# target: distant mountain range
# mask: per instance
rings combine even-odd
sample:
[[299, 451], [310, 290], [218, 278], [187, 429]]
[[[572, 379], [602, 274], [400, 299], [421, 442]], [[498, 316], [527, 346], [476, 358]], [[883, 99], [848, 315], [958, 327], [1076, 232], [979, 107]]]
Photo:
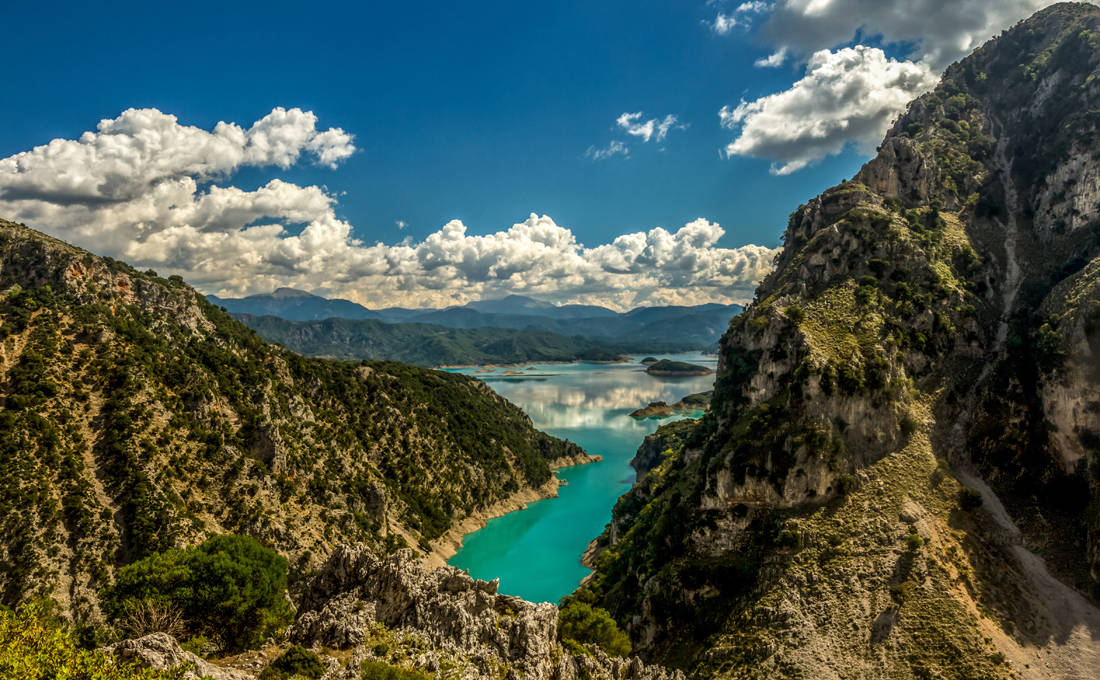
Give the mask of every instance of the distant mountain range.
[[[232, 314], [254, 317], [271, 316], [291, 321], [306, 322], [337, 318], [352, 320], [373, 320], [393, 324], [431, 324], [453, 329], [483, 329], [488, 328], [545, 331], [574, 339], [579, 337], [621, 347], [627, 345], [634, 351], [662, 351], [700, 349], [713, 346], [729, 326], [730, 319], [742, 311], [741, 305], [706, 304], [697, 306], [641, 307], [622, 313], [601, 306], [583, 305], [555, 305], [518, 295], [438, 309], [389, 308], [373, 310], [348, 300], [326, 298], [290, 288], [280, 288], [270, 294], [254, 295], [242, 298], [220, 298], [212, 295], [207, 298]], [[243, 321], [263, 334], [256, 319], [240, 316]], [[269, 333], [277, 325], [268, 321], [265, 326]], [[560, 338], [552, 341], [560, 346], [566, 344]], [[264, 336], [279, 342], [277, 337]], [[383, 329], [373, 327], [376, 333]]]
[[[616, 344], [539, 330], [496, 328], [461, 329], [422, 323], [388, 323], [370, 319], [332, 318], [314, 321], [293, 321], [270, 315], [258, 316], [237, 313], [234, 317], [254, 330], [263, 338], [303, 355], [349, 360], [370, 359], [387, 359], [425, 366], [441, 366], [586, 361], [615, 361], [625, 354], [641, 350], [642, 345]], [[676, 351], [677, 346], [656, 342], [653, 351]]]

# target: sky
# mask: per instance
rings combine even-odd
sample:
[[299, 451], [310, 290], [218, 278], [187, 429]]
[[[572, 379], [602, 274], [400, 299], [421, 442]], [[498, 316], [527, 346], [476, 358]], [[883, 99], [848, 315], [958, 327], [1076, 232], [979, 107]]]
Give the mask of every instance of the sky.
[[790, 212], [825, 189], [855, 174], [909, 100], [933, 87], [943, 68], [1049, 0], [697, 0], [399, 3], [72, 3], [71, 7], [7, 0], [5, 52], [16, 65], [0, 74], [0, 214], [104, 255], [183, 277], [204, 292], [230, 297], [290, 286], [375, 306], [436, 307], [516, 293], [560, 303], [583, 302], [625, 309], [640, 305], [746, 301], [771, 266]]

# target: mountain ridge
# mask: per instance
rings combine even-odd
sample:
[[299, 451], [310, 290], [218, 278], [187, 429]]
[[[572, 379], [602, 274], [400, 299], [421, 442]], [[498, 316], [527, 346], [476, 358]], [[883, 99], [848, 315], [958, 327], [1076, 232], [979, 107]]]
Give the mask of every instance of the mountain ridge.
[[596, 573], [573, 597], [608, 608], [647, 658], [692, 670], [699, 677], [866, 677], [1015, 678], [1090, 677], [1100, 672], [1096, 506], [1100, 452], [1100, 377], [1096, 373], [1100, 308], [1100, 163], [1095, 146], [1100, 98], [1100, 7], [1064, 3], [1042, 10], [949, 68], [936, 90], [913, 101], [859, 174], [800, 207], [789, 222], [775, 270], [721, 341], [718, 377], [710, 411], [697, 426], [660, 429], [635, 461], [645, 477], [617, 503], [611, 523], [585, 557]]
[[391, 308], [372, 310], [345, 300], [332, 300], [308, 294], [277, 297], [269, 293], [234, 299], [207, 296], [213, 303], [236, 315], [273, 316], [296, 322], [323, 321], [333, 317], [355, 320], [372, 319], [390, 324], [419, 323], [469, 330], [487, 328], [551, 332], [566, 337], [580, 336], [587, 340], [615, 344], [651, 342], [655, 344], [653, 351], [705, 349], [714, 344], [728, 326], [729, 319], [741, 311], [742, 306], [711, 303], [694, 306], [639, 307], [620, 313], [603, 307], [583, 305], [554, 305], [517, 295], [437, 309], [415, 309]]

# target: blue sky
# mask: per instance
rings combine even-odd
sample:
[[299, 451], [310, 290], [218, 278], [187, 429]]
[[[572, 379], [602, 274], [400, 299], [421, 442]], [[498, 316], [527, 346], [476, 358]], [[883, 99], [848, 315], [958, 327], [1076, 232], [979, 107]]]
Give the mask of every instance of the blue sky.
[[[639, 299], [674, 299], [650, 288], [698, 288], [687, 300], [745, 298], [769, 256], [740, 265], [727, 254], [746, 244], [776, 248], [790, 212], [825, 188], [855, 174], [885, 124], [912, 95], [928, 88], [948, 58], [936, 51], [959, 36], [901, 24], [861, 24], [866, 0], [789, 0], [749, 7], [737, 2], [643, 2], [288, 3], [82, 4], [61, 11], [44, 3], [8, 3], [5, 52], [19, 61], [2, 76], [7, 96], [0, 112], [0, 158], [10, 158], [56, 138], [72, 140], [128, 109], [154, 109], [207, 132], [221, 120], [248, 127], [280, 106], [314, 113], [317, 131], [338, 127], [354, 138], [355, 152], [334, 168], [299, 161], [286, 168], [244, 163], [199, 182], [199, 194], [212, 185], [253, 191], [274, 178], [301, 186], [318, 185], [332, 200], [332, 215], [363, 243], [422, 242], [452, 220], [461, 220], [467, 236], [498, 234], [534, 214], [547, 216], [590, 250], [660, 226], [672, 234], [699, 217], [723, 230], [692, 237], [699, 252], [680, 250], [671, 274], [611, 283], [587, 272], [576, 286], [544, 284], [574, 279], [575, 272], [547, 272], [544, 282], [496, 276], [486, 258], [503, 257], [478, 245], [477, 263], [449, 261], [449, 276], [413, 281], [407, 264], [382, 273], [305, 256], [281, 273], [274, 265], [219, 280], [220, 263], [187, 261], [141, 245], [150, 227], [123, 223], [103, 240], [59, 209], [4, 200], [4, 177], [0, 165], [0, 210], [89, 247], [178, 271], [206, 290], [233, 294], [286, 283], [371, 302], [371, 290], [388, 287], [413, 303], [432, 304], [517, 291], [557, 300], [605, 299], [631, 304], [624, 292], [649, 286]], [[816, 103], [820, 82], [792, 91], [814, 68], [815, 49], [832, 50], [843, 69], [858, 65], [876, 83], [895, 78], [865, 129], [852, 122], [851, 104]], [[1016, 0], [1005, 10], [963, 0], [933, 4], [969, 13], [974, 40], [1044, 2]], [[615, 119], [642, 111], [641, 121], [674, 115], [677, 122], [662, 141], [630, 135]], [[824, 112], [826, 150], [805, 156], [808, 132], [788, 132], [806, 121], [806, 111]], [[652, 254], [600, 271], [665, 267], [657, 236], [645, 241]], [[312, 220], [273, 215], [284, 227], [283, 237], [298, 235]], [[630, 152], [595, 161], [586, 151], [616, 142]], [[882, 57], [872, 67], [862, 53], [840, 62], [840, 48], [864, 47]], [[787, 56], [779, 68], [755, 67], [754, 62], [776, 52]], [[708, 274], [680, 275], [711, 256]], [[341, 274], [305, 273], [311, 262]], [[849, 140], [838, 128], [859, 129]], [[791, 91], [787, 101], [766, 98]], [[854, 99], [875, 102], [875, 92]], [[737, 153], [726, 146], [740, 138]]]

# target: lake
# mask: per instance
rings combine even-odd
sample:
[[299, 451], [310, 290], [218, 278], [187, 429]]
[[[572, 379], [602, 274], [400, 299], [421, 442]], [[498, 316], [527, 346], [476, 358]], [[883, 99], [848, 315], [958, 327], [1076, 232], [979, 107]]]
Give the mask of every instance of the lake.
[[[449, 369], [480, 378], [527, 413], [537, 428], [580, 445], [589, 453], [604, 456], [602, 462], [560, 470], [559, 475], [567, 484], [559, 488], [559, 497], [531, 503], [527, 509], [490, 520], [485, 528], [463, 538], [463, 548], [447, 563], [469, 571], [473, 577], [486, 580], [500, 578], [500, 591], [534, 601], [555, 602], [573, 591], [589, 571], [579, 560], [590, 541], [600, 534], [610, 519], [615, 500], [631, 487], [636, 476], [629, 463], [646, 435], [675, 418], [635, 420], [627, 414], [654, 401], [675, 402], [689, 394], [706, 391], [713, 388], [714, 375], [677, 378], [658, 378], [646, 374], [640, 360], [646, 355], [638, 355], [621, 364], [528, 364], [485, 372], [478, 368]], [[716, 368], [716, 357], [686, 353], [654, 356]], [[522, 371], [523, 375], [502, 375], [506, 371]]]

